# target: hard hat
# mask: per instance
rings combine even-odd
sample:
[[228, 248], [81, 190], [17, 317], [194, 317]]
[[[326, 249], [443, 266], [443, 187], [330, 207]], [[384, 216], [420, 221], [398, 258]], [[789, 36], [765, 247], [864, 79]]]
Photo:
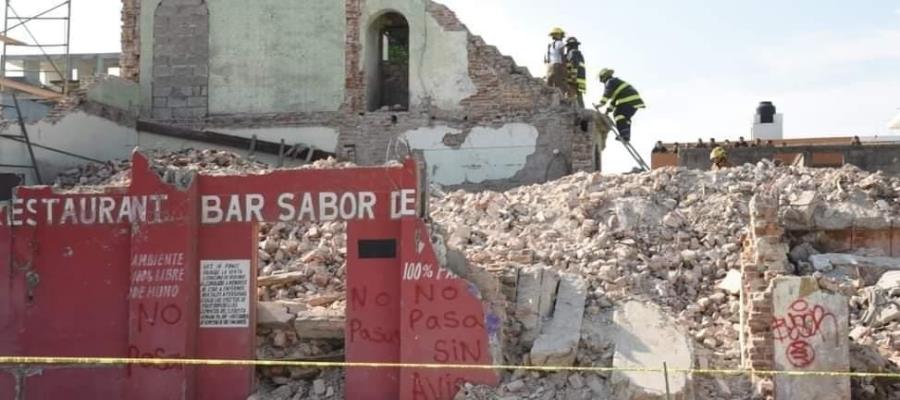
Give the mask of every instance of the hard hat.
[[571, 37], [567, 39], [566, 44], [569, 45], [579, 45], [581, 44], [576, 37]]
[[565, 34], [565, 33], [562, 28], [556, 27], [552, 29], [550, 33], [550, 36], [557, 35], [564, 36]]
[[727, 158], [727, 154], [726, 150], [722, 147], [718, 146], [711, 151], [710, 156], [710, 160], [715, 160]]
[[604, 68], [598, 73], [598, 78], [602, 80], [607, 79], [612, 77], [615, 72], [613, 69], [608, 68]]

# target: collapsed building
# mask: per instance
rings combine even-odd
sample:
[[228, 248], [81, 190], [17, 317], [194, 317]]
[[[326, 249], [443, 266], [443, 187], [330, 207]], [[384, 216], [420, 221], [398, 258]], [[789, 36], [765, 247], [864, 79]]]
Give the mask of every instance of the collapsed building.
[[[642, 372], [668, 366], [669, 391], [677, 399], [895, 399], [900, 391], [897, 381], [880, 377], [820, 376], [818, 371], [896, 373], [900, 370], [900, 280], [900, 243], [896, 222], [900, 212], [900, 179], [847, 166], [836, 170], [777, 165], [765, 162], [712, 172], [665, 168], [642, 174], [605, 176], [597, 173], [580, 173], [551, 182], [499, 192], [430, 191], [429, 210], [434, 245], [443, 268], [466, 277], [501, 326], [491, 359], [494, 364], [548, 367], [550, 371], [505, 371], [498, 386], [464, 385], [456, 398], [479, 399], [496, 397], [545, 399], [592, 398], [643, 399], [666, 398], [662, 372]], [[256, 357], [265, 360], [343, 360], [347, 335], [359, 335], [344, 312], [352, 300], [348, 285], [347, 231], [343, 222], [265, 223], [259, 227]], [[342, 398], [346, 389], [341, 368], [259, 367], [259, 387], [251, 399]], [[159, 155], [156, 160], [183, 170], [262, 175], [269, 168], [220, 151], [186, 151]], [[128, 181], [129, 164], [115, 163], [116, 167], [86, 167], [66, 176], [67, 182], [122, 185]], [[311, 167], [331, 169], [348, 166], [331, 161], [318, 161]], [[599, 369], [595, 371], [551, 371], [565, 366]], [[787, 371], [798, 375], [772, 375], [773, 371]]]
[[[249, 7], [238, 1], [164, 0], [123, 0], [121, 77], [82, 83], [82, 96], [57, 107], [48, 118], [27, 126], [34, 143], [101, 161], [126, 158], [133, 147], [177, 149], [189, 146], [254, 151], [260, 159], [299, 158], [304, 162], [332, 155], [362, 165], [380, 164], [413, 152], [423, 154], [432, 180], [445, 186], [504, 187], [547, 181], [579, 170], [599, 170], [601, 143], [594, 139], [592, 115], [572, 105], [558, 90], [551, 88], [467, 29], [446, 6], [427, 0], [367, 1], [353, 0], [301, 4], [270, 2]], [[37, 165], [51, 177], [84, 161], [37, 147]], [[15, 164], [29, 164], [23, 144], [6, 143], [0, 151], [0, 157]], [[18, 132], [17, 124], [8, 124], [5, 133]]]
[[[148, 0], [123, 2], [123, 80], [108, 79], [89, 86], [77, 102], [61, 104], [51, 118], [29, 126], [37, 143], [51, 144], [107, 162], [71, 169], [80, 162], [62, 154], [42, 158], [43, 168], [59, 171], [57, 185], [87, 192], [127, 186], [131, 163], [117, 160], [137, 145], [154, 148], [208, 147], [253, 149], [255, 159], [283, 165], [286, 149], [297, 147], [306, 159], [331, 156], [363, 164], [378, 164], [412, 153], [424, 161], [435, 185], [430, 194], [431, 242], [441, 256], [441, 267], [467, 279], [496, 320], [479, 322], [491, 327], [490, 362], [508, 365], [600, 368], [601, 372], [503, 371], [499, 385], [462, 384], [454, 398], [615, 399], [666, 398], [663, 375], [626, 370], [672, 367], [668, 388], [676, 398], [717, 399], [752, 398], [801, 399], [890, 398], [900, 393], [896, 382], [868, 377], [771, 377], [770, 371], [896, 372], [900, 361], [900, 292], [897, 273], [900, 180], [850, 167], [820, 170], [763, 161], [713, 173], [672, 168], [625, 176], [580, 173], [553, 180], [573, 170], [594, 170], [599, 160], [591, 122], [549, 88], [465, 30], [449, 10], [431, 1], [354, 1], [307, 4], [272, 2], [251, 9], [236, 1]], [[347, 231], [340, 221], [314, 223], [272, 223], [259, 226], [255, 343], [259, 360], [344, 360], [346, 337], [356, 333], [347, 322]], [[261, 366], [255, 399], [340, 399], [345, 392], [342, 369]], [[174, 168], [165, 177], [186, 171], [246, 175], [272, 172], [269, 166], [213, 150], [161, 153], [156, 161]], [[689, 374], [683, 370], [748, 369], [746, 375]], [[474, 185], [521, 188], [474, 193], [451, 190]], [[312, 168], [333, 169], [348, 166], [332, 160], [313, 163]], [[3, 146], [3, 157], [20, 157], [23, 149]]]

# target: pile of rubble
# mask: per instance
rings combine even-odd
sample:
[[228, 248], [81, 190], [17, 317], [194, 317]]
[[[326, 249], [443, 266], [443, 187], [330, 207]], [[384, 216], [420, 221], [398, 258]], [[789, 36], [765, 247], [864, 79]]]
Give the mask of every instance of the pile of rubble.
[[[696, 345], [697, 367], [732, 368], [740, 367], [739, 326], [740, 255], [749, 220], [748, 203], [757, 191], [773, 192], [788, 211], [781, 215], [782, 223], [796, 228], [887, 227], [900, 215], [900, 180], [864, 172], [852, 167], [837, 169], [777, 168], [768, 161], [715, 172], [664, 169], [638, 175], [577, 174], [546, 185], [519, 188], [503, 193], [451, 193], [432, 205], [432, 216], [449, 230], [449, 244], [465, 252], [469, 261], [493, 270], [507, 270], [516, 266], [540, 264], [583, 276], [589, 283], [586, 319], [605, 319], [609, 308], [633, 298], [656, 303], [688, 331]], [[730, 398], [746, 388], [746, 381], [699, 381], [698, 398]], [[582, 331], [581, 365], [611, 366], [597, 363], [609, 358], [610, 343], [585, 343], [586, 331]], [[900, 364], [900, 341], [889, 335], [871, 341], [884, 356]], [[545, 379], [530, 379], [517, 391], [531, 394], [529, 398], [547, 398], [535, 394], [555, 388]], [[564, 385], [556, 385], [555, 390], [568, 390]]]
[[[748, 232], [750, 198], [761, 190], [776, 195], [781, 206], [780, 222], [790, 230], [889, 227], [900, 217], [900, 179], [867, 173], [850, 166], [839, 169], [780, 168], [766, 161], [709, 173], [669, 168], [636, 175], [575, 174], [553, 182], [500, 192], [432, 191], [430, 216], [445, 234], [446, 247], [462, 252], [470, 263], [493, 273], [507, 286], [508, 314], [504, 350], [507, 364], [531, 364], [534, 340], [516, 308], [516, 285], [526, 269], [544, 269], [582, 280], [585, 297], [580, 336], [571, 360], [575, 365], [613, 367], [621, 349], [613, 329], [629, 316], [615, 313], [634, 300], [652, 306], [661, 321], [683, 335], [689, 346], [689, 366], [705, 368], [736, 368], [740, 366], [739, 329], [742, 243]], [[270, 359], [340, 359], [342, 355], [346, 232], [343, 223], [264, 224], [260, 229], [260, 301], [259, 357]], [[811, 238], [794, 238], [793, 273], [818, 277], [822, 286], [851, 294], [851, 335], [858, 344], [872, 348], [889, 364], [900, 364], [900, 292], [895, 271], [871, 280], [852, 274], [837, 274], [814, 266], [815, 244]], [[468, 387], [460, 397], [479, 399], [498, 395], [505, 399], [605, 398], [622, 390], [614, 374], [552, 373], [505, 372], [500, 388]], [[339, 371], [308, 371], [297, 369], [263, 369], [264, 384], [257, 399], [340, 398], [343, 389]], [[160, 157], [163, 163], [180, 167], [241, 172], [261, 172], [266, 166], [210, 151], [184, 151], [170, 158]], [[695, 378], [692, 386], [697, 398], [747, 398], [750, 388], [746, 377]], [[60, 185], [108, 182], [127, 170], [127, 165], [111, 163], [109, 167], [85, 168], [61, 178]], [[347, 166], [330, 160], [309, 167], [328, 168]]]
[[[169, 167], [187, 170], [202, 171], [206, 174], [257, 173], [271, 169], [265, 164], [248, 160], [237, 154], [230, 152], [210, 149], [202, 150], [188, 148], [176, 152], [166, 151], [149, 151], [145, 152], [153, 164], [159, 167]], [[132, 165], [130, 160], [113, 160], [103, 163], [91, 163], [63, 172], [56, 178], [55, 186], [66, 189], [78, 186], [103, 185], [127, 185], [130, 179], [130, 172]]]

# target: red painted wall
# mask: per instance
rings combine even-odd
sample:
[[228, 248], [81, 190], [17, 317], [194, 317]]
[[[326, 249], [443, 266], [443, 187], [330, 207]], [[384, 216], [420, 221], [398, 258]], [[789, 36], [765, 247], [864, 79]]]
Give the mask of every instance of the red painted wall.
[[[0, 211], [16, 217], [0, 222], [0, 354], [39, 356], [239, 359], [255, 358], [257, 222], [325, 217], [348, 220], [348, 297], [346, 355], [351, 362], [451, 362], [489, 364], [485, 318], [476, 289], [460, 279], [402, 281], [401, 264], [422, 263], [438, 265], [430, 245], [421, 246], [425, 228], [416, 216], [418, 185], [417, 165], [411, 161], [400, 167], [278, 171], [262, 175], [181, 177], [177, 185], [164, 183], [142, 155], [135, 153], [131, 187], [106, 189], [103, 193], [55, 193], [49, 188], [20, 188], [14, 206]], [[93, 368], [44, 368], [43, 373], [24, 379], [28, 399], [165, 399], [242, 400], [255, 390], [253, 367], [134, 366]], [[496, 383], [497, 375], [490, 371], [477, 372], [354, 368], [347, 370], [347, 399], [451, 399], [459, 379], [485, 383]], [[422, 330], [408, 323], [418, 312], [441, 315], [458, 311], [472, 326]], [[424, 285], [445, 294], [452, 290], [456, 295], [441, 301], [415, 302]], [[14, 397], [11, 375], [0, 372], [0, 398]], [[316, 201], [314, 213], [304, 214], [306, 192]], [[463, 347], [463, 359], [449, 358], [455, 342]]]

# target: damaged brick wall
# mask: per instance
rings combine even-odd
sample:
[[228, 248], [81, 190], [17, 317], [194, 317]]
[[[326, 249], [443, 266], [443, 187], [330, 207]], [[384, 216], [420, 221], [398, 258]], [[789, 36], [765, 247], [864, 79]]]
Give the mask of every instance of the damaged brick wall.
[[155, 11], [153, 32], [154, 44], [152, 96], [152, 118], [162, 120], [191, 120], [206, 117], [208, 110], [209, 52], [209, 13], [205, 0], [163, 0]]
[[[741, 317], [746, 321], [744, 334], [745, 339], [742, 351], [745, 362], [744, 366], [753, 370], [769, 371], [775, 368], [774, 350], [775, 344], [772, 328], [774, 320], [771, 282], [776, 277], [784, 275], [789, 269], [790, 264], [787, 258], [788, 247], [784, 239], [784, 231], [778, 221], [778, 198], [764, 192], [753, 197], [750, 203], [750, 231], [745, 241], [741, 262], [742, 268], [742, 305], [744, 309]], [[774, 389], [770, 376], [754, 376], [757, 394], [769, 397]]]
[[140, 68], [140, 5], [140, 0], [122, 0], [121, 23], [122, 21], [121, 42], [122, 52], [120, 56], [120, 77], [132, 81], [137, 82], [139, 78]]
[[[463, 142], [474, 127], [497, 129], [512, 123], [525, 123], [540, 131], [534, 154], [527, 156], [527, 166], [507, 180], [514, 184], [533, 183], [555, 178], [577, 170], [594, 170], [593, 122], [581, 124], [582, 114], [556, 89], [546, 85], [481, 38], [468, 33], [468, 59], [469, 75], [476, 89], [475, 94], [461, 101], [459, 110], [444, 110], [427, 101], [404, 112], [379, 111], [366, 112], [366, 73], [362, 67], [364, 23], [362, 13], [366, 0], [345, 0], [345, 98], [340, 110], [332, 112], [293, 112], [274, 114], [245, 113], [208, 116], [209, 42], [209, 14], [202, 0], [163, 0], [154, 16], [153, 38], [154, 42], [151, 119], [159, 122], [190, 126], [194, 128], [225, 129], [280, 127], [331, 127], [339, 131], [337, 154], [360, 164], [380, 164], [388, 158], [400, 157], [407, 149], [397, 143], [399, 137], [410, 131], [425, 127], [445, 126], [462, 132], [457, 140]], [[468, 31], [452, 11], [438, 3], [422, 0], [426, 12], [446, 31]], [[123, 21], [132, 17], [123, 8]], [[139, 44], [131, 43], [136, 52]]]

